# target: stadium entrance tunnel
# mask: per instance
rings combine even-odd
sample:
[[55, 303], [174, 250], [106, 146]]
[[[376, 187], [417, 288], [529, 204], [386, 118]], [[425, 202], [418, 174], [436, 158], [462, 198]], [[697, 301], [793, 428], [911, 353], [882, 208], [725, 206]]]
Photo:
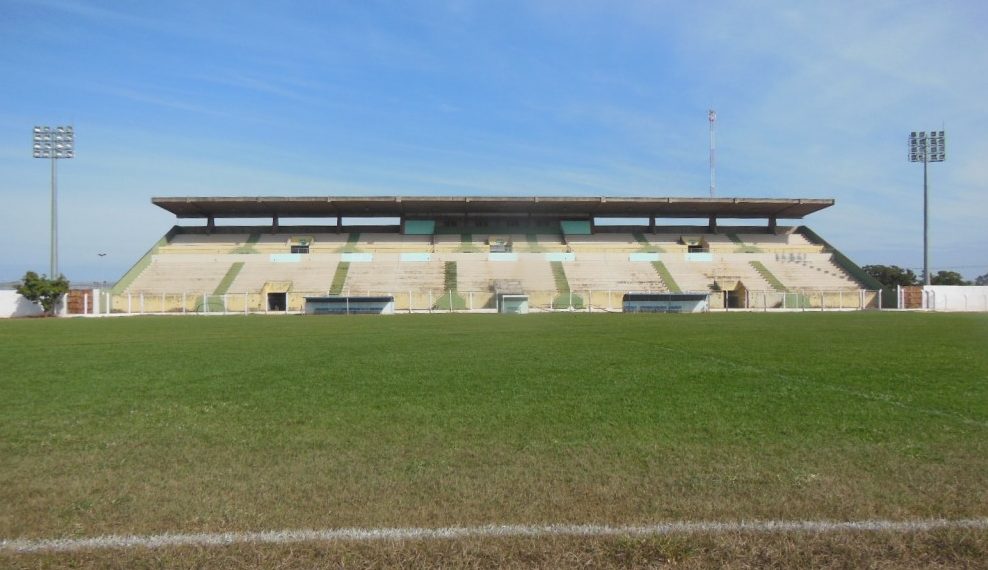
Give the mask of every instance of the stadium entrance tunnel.
[[267, 303], [269, 311], [287, 311], [287, 293], [283, 292], [269, 292], [267, 295]]
[[726, 307], [729, 309], [740, 309], [747, 308], [746, 298], [747, 296], [747, 290], [742, 283], [739, 282], [733, 290], [726, 291]]

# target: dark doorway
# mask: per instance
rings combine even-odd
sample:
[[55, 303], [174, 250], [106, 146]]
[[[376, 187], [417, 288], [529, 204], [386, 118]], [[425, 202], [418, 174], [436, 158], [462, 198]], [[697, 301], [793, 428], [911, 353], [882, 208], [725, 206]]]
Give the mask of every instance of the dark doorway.
[[732, 309], [736, 309], [747, 308], [747, 289], [739, 282], [736, 287], [732, 290], [727, 291], [727, 308]]
[[287, 294], [283, 292], [279, 293], [267, 293], [268, 305], [268, 311], [286, 311], [287, 307]]

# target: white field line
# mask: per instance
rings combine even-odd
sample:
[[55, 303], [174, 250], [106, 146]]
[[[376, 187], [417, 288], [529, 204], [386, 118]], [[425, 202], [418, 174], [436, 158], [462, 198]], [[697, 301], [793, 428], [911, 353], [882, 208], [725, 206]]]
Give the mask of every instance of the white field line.
[[883, 532], [900, 533], [921, 532], [945, 529], [988, 530], [988, 518], [969, 519], [927, 519], [904, 521], [876, 520], [852, 521], [752, 521], [730, 522], [673, 522], [642, 526], [572, 525], [491, 525], [468, 527], [422, 528], [344, 528], [338, 529], [174, 534], [120, 536], [116, 535], [77, 539], [0, 540], [0, 552], [29, 553], [131, 548], [198, 547], [243, 544], [275, 544], [334, 541], [362, 541], [440, 540], [447, 539], [568, 536], [594, 537], [748, 533], [755, 534], [861, 532]]

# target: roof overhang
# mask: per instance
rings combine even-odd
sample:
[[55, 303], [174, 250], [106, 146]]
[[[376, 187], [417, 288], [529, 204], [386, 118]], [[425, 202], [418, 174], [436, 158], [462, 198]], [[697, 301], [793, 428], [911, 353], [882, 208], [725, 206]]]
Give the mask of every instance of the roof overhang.
[[327, 196], [323, 197], [154, 197], [151, 202], [180, 218], [250, 218], [419, 217], [461, 215], [490, 215], [523, 214], [550, 216], [633, 218], [647, 217], [670, 218], [701, 218], [708, 217], [750, 219], [784, 218], [797, 219], [833, 205], [834, 199], [619, 197], [511, 197], [489, 196], [394, 196], [348, 197]]

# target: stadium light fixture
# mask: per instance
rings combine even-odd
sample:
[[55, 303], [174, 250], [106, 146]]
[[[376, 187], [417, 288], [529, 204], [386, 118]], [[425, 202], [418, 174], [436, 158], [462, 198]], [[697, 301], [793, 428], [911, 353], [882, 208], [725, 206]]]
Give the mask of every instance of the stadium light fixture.
[[51, 159], [51, 231], [50, 278], [54, 279], [58, 277], [58, 246], [57, 223], [57, 187], [56, 160], [61, 159], [69, 159], [74, 158], [75, 142], [73, 126], [58, 126], [53, 128], [48, 126], [35, 126], [33, 130], [33, 158]]
[[923, 198], [924, 202], [923, 211], [924, 218], [923, 227], [923, 263], [924, 283], [929, 286], [931, 282], [928, 259], [928, 163], [933, 162], [943, 162], [945, 158], [945, 132], [942, 130], [911, 132], [909, 136], [909, 151], [908, 158], [910, 162], [923, 162]]

